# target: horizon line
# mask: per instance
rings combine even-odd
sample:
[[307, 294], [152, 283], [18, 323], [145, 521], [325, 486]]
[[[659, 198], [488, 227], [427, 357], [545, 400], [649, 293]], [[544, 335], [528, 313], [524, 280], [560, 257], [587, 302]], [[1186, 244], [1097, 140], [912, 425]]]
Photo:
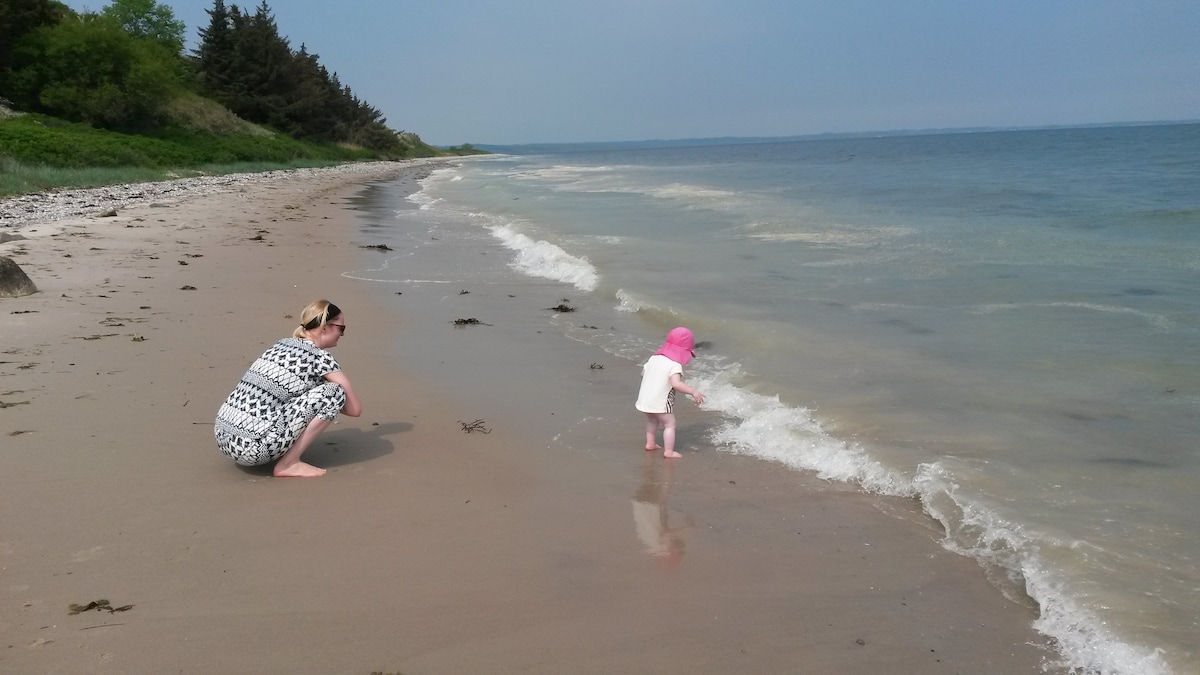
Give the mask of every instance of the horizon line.
[[[517, 143], [468, 143], [474, 147], [484, 149], [488, 147], [497, 148], [543, 147], [550, 146], [591, 146], [705, 143], [741, 143], [869, 137], [1001, 132], [1088, 128], [1183, 125], [1200, 123], [1200, 118], [1195, 119], [1084, 123], [1017, 126], [986, 126], [907, 128], [883, 130], [832, 132], [769, 136], [737, 136], [733, 135], [702, 137], [654, 138], [634, 140], [580, 141], [541, 141]], [[438, 147], [461, 147], [448, 145]]]

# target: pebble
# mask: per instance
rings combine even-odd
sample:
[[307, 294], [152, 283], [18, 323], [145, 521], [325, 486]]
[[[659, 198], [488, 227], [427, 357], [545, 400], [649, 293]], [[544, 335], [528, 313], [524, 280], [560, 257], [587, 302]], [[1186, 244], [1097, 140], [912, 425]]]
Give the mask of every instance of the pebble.
[[12, 197], [0, 200], [0, 228], [15, 228], [81, 217], [97, 217], [105, 213], [133, 206], [142, 205], [165, 198], [174, 199], [232, 191], [249, 184], [296, 178], [323, 178], [338, 175], [369, 174], [381, 177], [400, 172], [404, 168], [427, 163], [431, 160], [410, 160], [402, 162], [359, 162], [330, 167], [281, 170], [265, 172], [193, 177], [143, 183], [121, 184], [96, 188], [54, 190]]

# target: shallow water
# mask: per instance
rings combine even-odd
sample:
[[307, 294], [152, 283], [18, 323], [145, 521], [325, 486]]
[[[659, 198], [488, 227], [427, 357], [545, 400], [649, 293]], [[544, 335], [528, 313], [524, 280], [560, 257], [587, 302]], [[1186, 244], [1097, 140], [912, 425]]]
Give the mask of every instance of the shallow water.
[[[712, 433], [718, 447], [885, 494], [914, 495], [947, 530], [946, 547], [984, 562], [1000, 592], [1036, 599], [1042, 615], [1037, 628], [1058, 641], [1067, 666], [1094, 673], [1200, 672], [1200, 540], [1197, 536], [1200, 404], [1200, 125], [1168, 125], [762, 143], [743, 145], [497, 156], [466, 160], [434, 173], [415, 196], [376, 199], [376, 231], [396, 250], [372, 278], [391, 283], [483, 283], [499, 274], [523, 274], [557, 281], [564, 295], [605, 309], [601, 325], [583, 326], [563, 314], [561, 333], [638, 363], [673, 325], [689, 325], [703, 343], [687, 374], [727, 422]], [[419, 278], [404, 262], [420, 250]], [[479, 250], [476, 260], [460, 255], [464, 243]]]

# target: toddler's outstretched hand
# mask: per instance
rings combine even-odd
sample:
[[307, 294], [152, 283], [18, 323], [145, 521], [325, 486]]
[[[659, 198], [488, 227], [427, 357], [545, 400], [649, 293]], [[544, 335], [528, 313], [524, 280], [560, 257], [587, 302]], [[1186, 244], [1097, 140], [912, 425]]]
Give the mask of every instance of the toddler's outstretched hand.
[[693, 392], [691, 396], [698, 405], [704, 403], [706, 397], [702, 393], [697, 390]]

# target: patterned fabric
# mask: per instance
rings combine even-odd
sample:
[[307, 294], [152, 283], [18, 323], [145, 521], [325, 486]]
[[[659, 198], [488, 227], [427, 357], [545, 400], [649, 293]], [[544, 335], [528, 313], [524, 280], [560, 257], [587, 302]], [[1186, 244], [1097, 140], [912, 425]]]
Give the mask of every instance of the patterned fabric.
[[250, 466], [268, 463], [281, 457], [316, 416], [333, 421], [345, 405], [345, 393], [341, 386], [322, 379], [327, 374], [341, 369], [330, 353], [308, 341], [296, 338], [285, 338], [271, 347], [253, 363], [218, 411], [214, 431], [217, 444], [222, 452], [240, 464]]

